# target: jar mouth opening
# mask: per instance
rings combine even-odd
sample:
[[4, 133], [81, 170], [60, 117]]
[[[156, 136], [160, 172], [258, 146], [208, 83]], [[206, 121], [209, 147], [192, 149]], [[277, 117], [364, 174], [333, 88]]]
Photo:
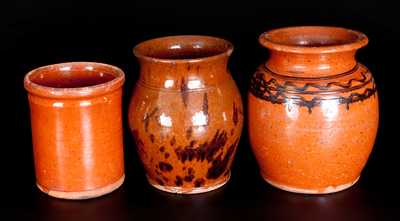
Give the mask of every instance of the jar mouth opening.
[[316, 26], [300, 26], [298, 27], [289, 27], [276, 29], [263, 33], [259, 38], [260, 44], [272, 50], [299, 53], [320, 53], [339, 52], [356, 50], [364, 46], [368, 43], [368, 39], [364, 33], [340, 27]]
[[71, 62], [69, 63], [61, 63], [40, 67], [31, 71], [25, 76], [24, 83], [26, 90], [31, 93], [47, 97], [78, 97], [91, 95], [95, 94], [104, 93], [110, 90], [122, 86], [124, 79], [124, 74], [122, 70], [113, 66], [105, 64], [92, 62]]
[[170, 36], [152, 39], [143, 42], [137, 45], [133, 50], [136, 57], [159, 62], [175, 63], [182, 62], [191, 62], [202, 61], [212, 59], [216, 59], [221, 57], [228, 56], [233, 52], [233, 45], [228, 41], [220, 38], [207, 36], [195, 35], [181, 35], [179, 36]]

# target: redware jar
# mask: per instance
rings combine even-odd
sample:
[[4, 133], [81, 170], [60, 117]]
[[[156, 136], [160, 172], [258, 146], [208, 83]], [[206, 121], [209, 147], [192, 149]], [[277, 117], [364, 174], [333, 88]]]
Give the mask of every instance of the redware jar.
[[352, 186], [359, 178], [361, 172], [372, 150], [377, 130], [379, 117], [377, 92], [373, 77], [366, 67], [355, 60], [356, 51], [367, 44], [368, 40], [364, 34], [356, 31], [334, 27], [289, 27], [270, 31], [262, 34], [259, 39], [260, 43], [270, 50], [270, 58], [258, 68], [252, 79], [248, 99], [249, 134], [252, 147], [260, 168], [262, 176], [267, 182], [279, 188], [292, 192], [318, 194], [336, 192]]
[[106, 64], [87, 62], [74, 62], [57, 64], [41, 67], [30, 72], [25, 77], [24, 83], [28, 94], [31, 116], [32, 137], [36, 178], [37, 185], [40, 190], [51, 196], [68, 199], [85, 199], [100, 196], [110, 192], [117, 188], [123, 183], [124, 177], [123, 143], [122, 138], [121, 104], [122, 88], [124, 81], [124, 73], [118, 68]]
[[241, 133], [243, 120], [241, 96], [227, 68], [228, 59], [234, 47], [227, 41], [218, 38], [203, 36], [173, 36], [149, 40], [141, 43], [135, 47], [134, 52], [140, 63], [140, 78], [137, 84], [132, 97], [129, 112], [129, 123], [136, 142], [138, 152], [147, 174], [147, 179], [151, 185], [163, 191], [186, 194], [206, 192], [213, 190], [225, 184], [229, 179], [231, 166]]

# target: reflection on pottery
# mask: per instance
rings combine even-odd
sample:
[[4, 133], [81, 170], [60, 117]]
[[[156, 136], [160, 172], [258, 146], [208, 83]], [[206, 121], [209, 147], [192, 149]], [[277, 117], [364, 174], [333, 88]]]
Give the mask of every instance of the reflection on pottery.
[[34, 153], [35, 170], [38, 188], [49, 195], [60, 198], [71, 199], [83, 199], [97, 197], [110, 192], [117, 188], [123, 183], [124, 175], [121, 106], [122, 86], [124, 82], [124, 73], [118, 68], [105, 64], [85, 62], [74, 62], [51, 65], [39, 68], [28, 73], [25, 77], [24, 84], [28, 93], [31, 115], [32, 136]]
[[377, 90], [371, 72], [364, 66], [356, 62], [355, 57], [356, 50], [366, 45], [368, 41], [367, 37], [362, 33], [346, 29], [333, 27], [294, 27], [278, 29], [261, 34], [259, 40], [262, 45], [270, 50], [270, 58], [266, 63], [261, 65], [253, 76], [248, 96], [249, 132], [251, 144], [263, 177], [269, 184], [288, 191], [311, 194], [336, 192], [352, 186], [357, 180], [371, 152], [377, 131], [379, 114]]
[[239, 92], [227, 68], [228, 59], [234, 47], [228, 42], [222, 39], [204, 36], [172, 36], [148, 40], [136, 46], [134, 52], [140, 63], [141, 69], [140, 78], [134, 91], [129, 110], [129, 123], [136, 142], [138, 152], [146, 171], [148, 180], [151, 185], [164, 191], [185, 194], [206, 192], [217, 188], [225, 184], [229, 179], [231, 165], [241, 133], [243, 120], [242, 104]]

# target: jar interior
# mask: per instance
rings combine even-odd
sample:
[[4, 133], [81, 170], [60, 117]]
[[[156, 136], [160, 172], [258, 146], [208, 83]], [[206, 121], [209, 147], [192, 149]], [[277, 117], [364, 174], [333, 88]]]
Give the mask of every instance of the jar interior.
[[37, 71], [29, 76], [29, 80], [34, 83], [43, 86], [55, 88], [71, 88], [88, 87], [97, 85], [105, 83], [111, 81], [117, 77], [116, 73], [113, 73], [113, 70], [107, 70], [104, 68], [96, 68], [92, 66], [72, 66], [67, 66], [45, 67], [42, 69], [37, 70]]
[[335, 46], [349, 44], [356, 42], [360, 39], [360, 34], [356, 32], [347, 29], [332, 27], [295, 27], [291, 28], [287, 28], [279, 29], [270, 32], [265, 36], [268, 40], [276, 44], [286, 45], [291, 46], [312, 47], [316, 47]]
[[137, 57], [143, 56], [158, 59], [166, 59], [170, 60], [179, 59], [196, 59], [209, 57], [214, 56], [225, 53], [233, 47], [228, 41], [221, 39], [212, 37], [202, 36], [172, 36], [170, 37], [166, 37], [149, 40], [142, 43], [135, 47], [134, 51]]

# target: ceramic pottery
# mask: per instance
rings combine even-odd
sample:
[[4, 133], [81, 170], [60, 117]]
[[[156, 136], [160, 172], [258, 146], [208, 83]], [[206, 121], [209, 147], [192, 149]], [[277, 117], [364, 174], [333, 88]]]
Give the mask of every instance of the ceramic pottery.
[[122, 136], [121, 104], [122, 86], [124, 82], [124, 74], [120, 69], [106, 64], [83, 62], [50, 65], [36, 69], [26, 74], [24, 82], [28, 95], [31, 113], [31, 121], [35, 168], [38, 189], [53, 197], [69, 199], [83, 199], [97, 197], [110, 192], [117, 188], [123, 183], [124, 177], [123, 145]]
[[355, 60], [356, 51], [367, 44], [368, 40], [366, 36], [359, 32], [342, 28], [330, 27], [293, 27], [274, 30], [262, 34], [259, 39], [260, 43], [270, 50], [270, 59], [260, 66], [252, 78], [248, 98], [249, 134], [252, 147], [260, 168], [262, 176], [268, 183], [281, 189], [293, 192], [315, 194], [336, 192], [350, 187], [357, 181], [373, 147], [378, 125], [378, 99], [376, 87], [372, 75], [366, 67]]
[[156, 188], [168, 192], [184, 194], [200, 193], [210, 191], [222, 186], [229, 180], [231, 166], [242, 129], [243, 115], [241, 98], [238, 90], [227, 68], [228, 59], [234, 47], [228, 42], [222, 39], [204, 36], [172, 36], [148, 40], [134, 47], [134, 53], [138, 59], [141, 67], [140, 76], [132, 97], [129, 112], [129, 123], [136, 142], [138, 152], [145, 169], [149, 183]]

